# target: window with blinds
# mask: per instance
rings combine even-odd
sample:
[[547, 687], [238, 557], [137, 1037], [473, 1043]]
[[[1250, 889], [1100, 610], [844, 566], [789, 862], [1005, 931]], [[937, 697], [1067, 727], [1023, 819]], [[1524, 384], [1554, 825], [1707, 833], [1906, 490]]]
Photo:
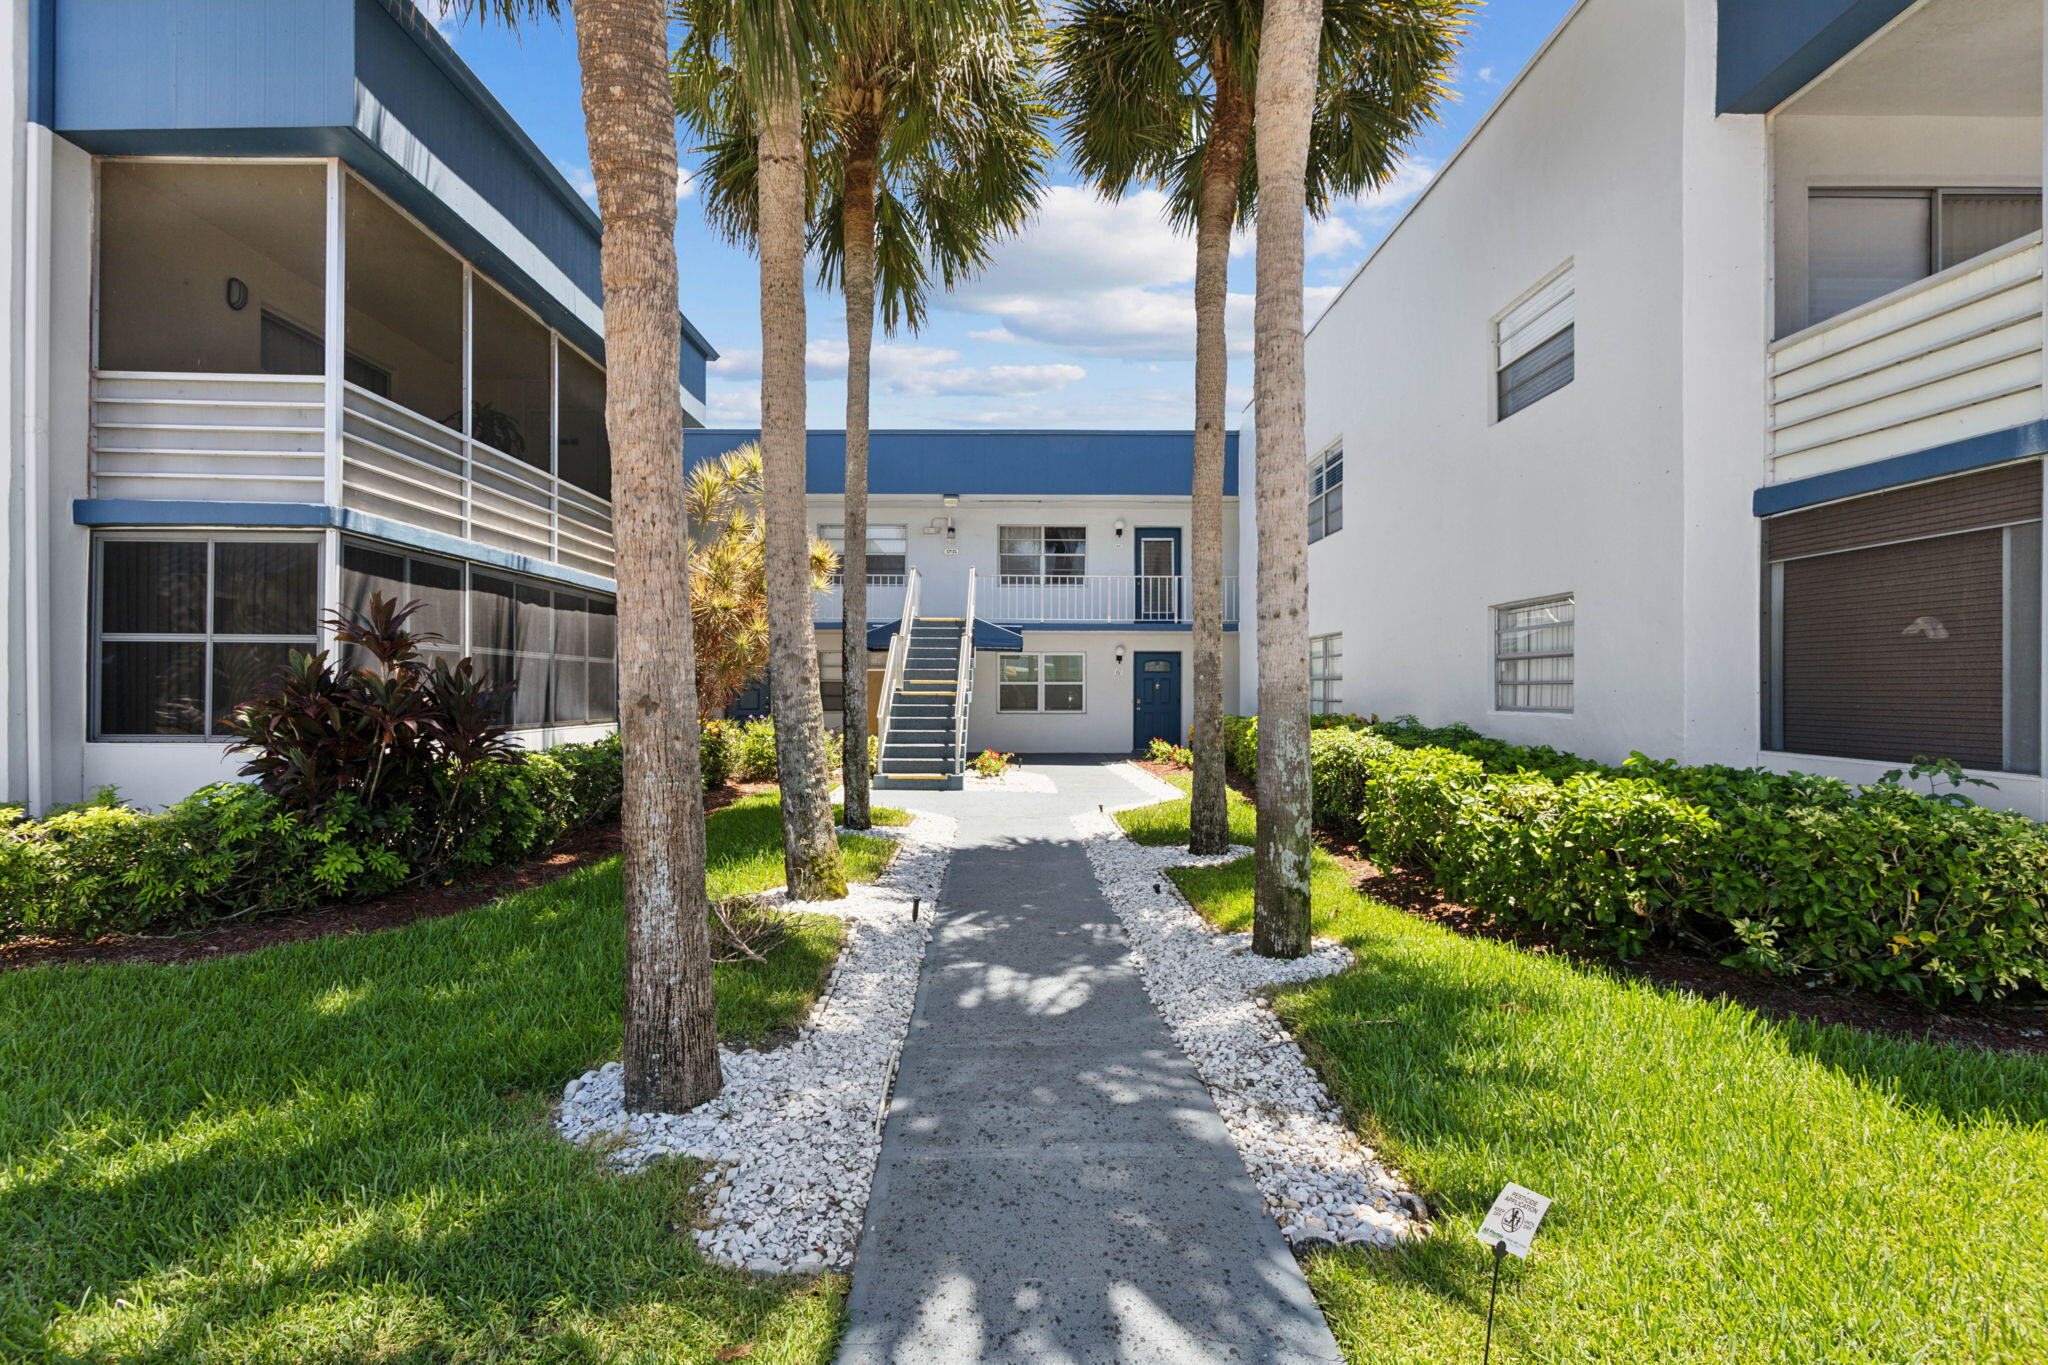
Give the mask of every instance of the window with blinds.
[[2041, 227], [2041, 194], [2035, 189], [1830, 189], [1810, 191], [1808, 203], [1808, 325], [1824, 321], [2032, 233]]
[[1494, 651], [1495, 707], [1504, 711], [1570, 712], [1574, 709], [1575, 665], [1575, 598], [1571, 593], [1493, 607], [1495, 647]]
[[[907, 526], [902, 524], [883, 524], [869, 523], [867, 530], [867, 574], [869, 582], [884, 585], [900, 584], [907, 572]], [[820, 524], [818, 534], [837, 555], [844, 556], [844, 524]]]
[[1496, 323], [1497, 419], [1506, 418], [1572, 382], [1575, 370], [1575, 318], [1574, 267], [1569, 264], [1508, 310]]
[[2041, 465], [2034, 461], [1786, 514], [1764, 523], [1767, 566], [1765, 747], [1788, 752], [1905, 763], [1923, 756], [1950, 759], [1972, 768], [2032, 773], [2041, 767]]

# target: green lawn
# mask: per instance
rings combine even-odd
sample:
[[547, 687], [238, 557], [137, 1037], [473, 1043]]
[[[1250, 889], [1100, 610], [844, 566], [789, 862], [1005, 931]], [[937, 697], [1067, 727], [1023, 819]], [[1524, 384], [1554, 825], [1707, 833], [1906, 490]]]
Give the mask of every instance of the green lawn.
[[[1277, 1005], [1362, 1130], [1445, 1215], [1433, 1237], [1405, 1252], [1335, 1252], [1312, 1257], [1309, 1277], [1350, 1359], [1361, 1362], [1479, 1361], [1490, 1259], [1471, 1234], [1491, 1199], [1510, 1178], [1556, 1199], [1529, 1263], [1510, 1262], [1503, 1287], [1497, 1361], [2038, 1362], [2048, 1358], [2048, 1294], [2041, 1289], [2048, 1234], [2048, 1064], [1874, 1037], [1844, 1028], [1784, 1023], [1493, 942], [1464, 938], [1358, 895], [1337, 863], [1318, 855], [1313, 895], [1318, 932], [1345, 940], [1360, 957], [1354, 970], [1283, 994]], [[1173, 874], [1205, 916], [1226, 929], [1250, 925], [1253, 871], [1249, 861]], [[1174, 826], [1157, 811], [1122, 817], [1154, 838]]]
[[[552, 1134], [545, 1116], [566, 1079], [617, 1054], [622, 954], [616, 860], [466, 913], [380, 934], [285, 945], [198, 966], [56, 966], [0, 976], [0, 1359], [166, 1359], [215, 1361], [708, 1360], [721, 1348], [754, 1344], [748, 1362], [823, 1361], [837, 1333], [841, 1280], [767, 1285], [702, 1263], [687, 1233], [696, 1207], [688, 1162], [621, 1179]], [[839, 921], [812, 915], [766, 963], [717, 968], [717, 1003], [726, 1036], [756, 1040], [803, 1017], [837, 954]], [[777, 813], [772, 795], [748, 798], [709, 817], [713, 895], [759, 891], [782, 881]], [[848, 875], [871, 879], [888, 858], [888, 840], [847, 835]]]

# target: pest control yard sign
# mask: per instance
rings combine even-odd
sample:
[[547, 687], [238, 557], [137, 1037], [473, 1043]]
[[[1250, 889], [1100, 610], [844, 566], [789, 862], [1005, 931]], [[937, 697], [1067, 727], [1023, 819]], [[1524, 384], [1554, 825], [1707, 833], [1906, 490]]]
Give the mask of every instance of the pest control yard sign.
[[1527, 1258], [1534, 1235], [1552, 1200], [1510, 1181], [1493, 1203], [1476, 1235], [1490, 1249], [1501, 1243], [1517, 1257]]

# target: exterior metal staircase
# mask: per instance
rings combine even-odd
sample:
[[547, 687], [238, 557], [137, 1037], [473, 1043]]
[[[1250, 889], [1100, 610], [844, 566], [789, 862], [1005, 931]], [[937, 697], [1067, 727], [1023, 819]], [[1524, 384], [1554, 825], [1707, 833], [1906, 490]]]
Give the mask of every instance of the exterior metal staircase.
[[970, 571], [967, 614], [960, 618], [917, 617], [920, 584], [914, 571], [907, 587], [903, 620], [891, 644], [885, 673], [883, 705], [877, 727], [883, 739], [874, 786], [883, 789], [958, 789], [964, 785], [965, 732], [972, 691], [974, 586]]

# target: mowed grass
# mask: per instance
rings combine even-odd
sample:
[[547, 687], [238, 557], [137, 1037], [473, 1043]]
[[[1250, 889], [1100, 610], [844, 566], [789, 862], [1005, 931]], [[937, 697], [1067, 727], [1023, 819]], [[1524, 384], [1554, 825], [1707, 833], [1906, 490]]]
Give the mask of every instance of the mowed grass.
[[[2048, 1359], [2048, 1299], [2040, 1278], [2048, 1237], [2048, 1066], [2039, 1061], [1880, 1038], [1848, 1029], [1779, 1022], [1586, 967], [1451, 933], [1358, 894], [1339, 865], [1318, 854], [1312, 895], [1318, 933], [1343, 939], [1359, 957], [1352, 971], [1284, 993], [1277, 1005], [1361, 1130], [1441, 1212], [1435, 1235], [1404, 1252], [1335, 1251], [1310, 1258], [1309, 1277], [1349, 1359], [1360, 1362], [1479, 1361], [1491, 1258], [1472, 1233], [1502, 1183], [1514, 1180], [1556, 1199], [1527, 1264], [1510, 1259], [1503, 1283], [1494, 1359], [1512, 1362], [2040, 1362]], [[1223, 929], [1250, 926], [1254, 870], [1247, 860], [1173, 875], [1202, 913]], [[1125, 816], [1156, 837], [1160, 819]]]
[[[197, 966], [49, 967], [0, 975], [0, 1359], [275, 1361], [705, 1361], [746, 1345], [748, 1362], [823, 1361], [836, 1337], [842, 1281], [766, 1283], [704, 1264], [688, 1236], [696, 1208], [692, 1163], [670, 1163], [624, 1179], [553, 1135], [546, 1116], [566, 1079], [617, 1055], [623, 955], [616, 860], [466, 913], [384, 933], [291, 944]], [[767, 962], [715, 969], [722, 1032], [754, 1042], [803, 1018], [837, 955], [840, 922], [806, 915]], [[767, 794], [710, 815], [710, 890], [720, 897], [762, 890], [782, 882], [778, 811]], [[844, 836], [849, 876], [872, 879], [888, 859], [889, 840]]]

